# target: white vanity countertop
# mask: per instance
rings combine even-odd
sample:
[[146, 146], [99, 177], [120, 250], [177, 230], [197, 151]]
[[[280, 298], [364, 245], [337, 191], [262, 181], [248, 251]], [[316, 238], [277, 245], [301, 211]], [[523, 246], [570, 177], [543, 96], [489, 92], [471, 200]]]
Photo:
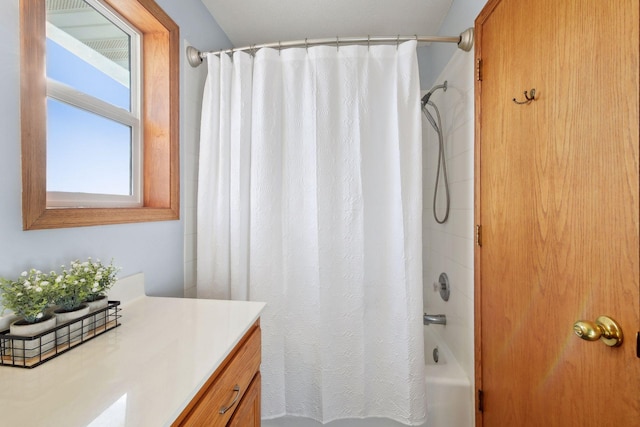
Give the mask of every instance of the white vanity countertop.
[[142, 297], [122, 306], [120, 326], [58, 357], [32, 369], [0, 366], [0, 425], [28, 427], [35, 426], [74, 426], [111, 427], [117, 426], [154, 427], [170, 425], [256, 320], [264, 307], [264, 303], [195, 299]]

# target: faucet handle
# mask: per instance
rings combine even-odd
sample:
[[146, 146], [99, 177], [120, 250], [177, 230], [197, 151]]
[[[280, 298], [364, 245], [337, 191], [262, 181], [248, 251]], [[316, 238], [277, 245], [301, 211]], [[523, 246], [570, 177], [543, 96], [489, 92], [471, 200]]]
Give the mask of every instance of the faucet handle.
[[449, 281], [448, 277], [446, 273], [441, 273], [439, 277], [438, 281], [433, 283], [434, 292], [439, 292], [441, 297], [444, 301], [448, 301], [450, 296], [450, 288]]

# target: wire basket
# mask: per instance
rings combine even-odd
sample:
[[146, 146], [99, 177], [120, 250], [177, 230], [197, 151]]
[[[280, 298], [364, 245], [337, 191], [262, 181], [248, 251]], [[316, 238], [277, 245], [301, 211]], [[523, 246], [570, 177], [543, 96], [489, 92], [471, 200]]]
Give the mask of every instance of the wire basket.
[[55, 326], [55, 327], [33, 336], [27, 337], [12, 335], [6, 330], [0, 332], [0, 366], [9, 366], [23, 368], [34, 368], [91, 340], [121, 325], [119, 321], [121, 314], [120, 301], [109, 301], [106, 307], [97, 310], [76, 319]]

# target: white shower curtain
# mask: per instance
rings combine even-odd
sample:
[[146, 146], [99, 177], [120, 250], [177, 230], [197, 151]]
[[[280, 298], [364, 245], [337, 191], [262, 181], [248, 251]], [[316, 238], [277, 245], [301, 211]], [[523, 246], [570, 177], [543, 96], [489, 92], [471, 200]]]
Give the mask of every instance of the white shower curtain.
[[199, 297], [267, 301], [263, 315], [262, 416], [269, 419], [284, 415], [309, 417], [325, 423], [336, 419], [375, 417], [389, 418], [411, 426], [423, 423], [426, 416], [422, 311], [422, 237], [421, 132], [419, 88], [415, 41], [394, 46], [328, 46], [282, 50], [262, 49], [252, 56], [237, 51], [233, 57], [208, 55], [209, 73], [204, 92], [199, 171], [197, 280]]

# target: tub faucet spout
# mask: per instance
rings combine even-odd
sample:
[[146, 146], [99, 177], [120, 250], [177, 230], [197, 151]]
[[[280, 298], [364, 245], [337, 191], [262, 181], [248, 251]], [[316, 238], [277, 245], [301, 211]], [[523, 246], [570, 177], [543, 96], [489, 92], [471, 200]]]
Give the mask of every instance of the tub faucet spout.
[[425, 325], [435, 324], [446, 325], [446, 316], [443, 314], [430, 315], [425, 313], [424, 316], [423, 320]]

